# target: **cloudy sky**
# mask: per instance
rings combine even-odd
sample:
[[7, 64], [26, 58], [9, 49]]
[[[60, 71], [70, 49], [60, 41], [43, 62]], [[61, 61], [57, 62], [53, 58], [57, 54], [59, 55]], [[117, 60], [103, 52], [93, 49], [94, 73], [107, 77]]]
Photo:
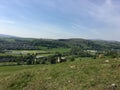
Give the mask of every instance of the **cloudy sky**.
[[0, 34], [7, 34], [12, 35], [25, 37], [44, 38], [80, 38], [97, 39], [112, 40], [116, 40], [120, 41], [120, 0], [0, 0]]

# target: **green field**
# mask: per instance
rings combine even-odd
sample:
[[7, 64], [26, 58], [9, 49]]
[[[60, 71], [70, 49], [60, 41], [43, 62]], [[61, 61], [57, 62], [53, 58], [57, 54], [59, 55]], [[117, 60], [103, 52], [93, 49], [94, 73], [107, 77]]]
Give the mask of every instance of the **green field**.
[[43, 56], [46, 56], [51, 55], [57, 52], [64, 53], [64, 52], [68, 52], [70, 49], [64, 48], [58, 48], [60, 49], [54, 48], [56, 49], [52, 49], [40, 50], [10, 50], [5, 53], [0, 53], [0, 56], [4, 56], [9, 55], [16, 56], [14, 55], [18, 56], [22, 54], [24, 55], [29, 54], [36, 54], [37, 53]]
[[0, 90], [108, 90], [105, 88], [108, 88], [111, 84], [115, 83], [117, 86], [116, 90], [120, 90], [120, 59], [109, 59], [108, 58], [109, 62], [105, 62], [106, 59], [97, 59], [83, 58], [79, 58], [75, 60], [77, 61], [71, 62], [67, 62], [59, 64], [47, 65], [30, 65], [12, 66], [0, 66]]
[[51, 49], [39, 50], [10, 50], [13, 54], [18, 53], [24, 53], [22, 54], [26, 53], [24, 54], [29, 53], [45, 53], [52, 52], [50, 53], [57, 52], [66, 52], [70, 50], [69, 48], [61, 48], [57, 49], [59, 48], [53, 48], [55, 49]]

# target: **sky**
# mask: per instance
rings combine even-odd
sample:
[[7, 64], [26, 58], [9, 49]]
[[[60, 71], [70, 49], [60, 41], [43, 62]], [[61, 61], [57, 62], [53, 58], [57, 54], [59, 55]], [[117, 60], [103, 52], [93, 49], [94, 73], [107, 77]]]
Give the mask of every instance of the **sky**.
[[60, 39], [73, 38], [78, 38], [93, 39], [114, 40], [120, 41], [120, 0], [0, 0], [0, 34], [5, 34], [31, 38], [48, 38], [55, 39], [62, 38]]

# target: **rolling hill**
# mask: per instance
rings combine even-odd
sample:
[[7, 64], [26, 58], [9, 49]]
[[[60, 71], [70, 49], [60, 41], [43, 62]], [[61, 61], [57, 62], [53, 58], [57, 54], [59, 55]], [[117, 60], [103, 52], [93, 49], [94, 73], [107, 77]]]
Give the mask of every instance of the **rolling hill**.
[[0, 48], [4, 49], [13, 50], [17, 50], [21, 49], [26, 50], [35, 50], [46, 48], [46, 49], [59, 48], [70, 48], [76, 46], [76, 47], [80, 47], [82, 49], [89, 49], [90, 51], [90, 49], [94, 50], [92, 49], [96, 50], [111, 49], [120, 49], [120, 42], [114, 41], [109, 41], [99, 40], [95, 40], [79, 39], [42, 39], [26, 38], [21, 38], [13, 36], [0, 34]]
[[[108, 63], [105, 63], [105, 59], [100, 59], [94, 60], [87, 58], [85, 59], [77, 59], [76, 61], [72, 62], [68, 62], [59, 64], [51, 65], [33, 65], [15, 66], [1, 66], [0, 69], [0, 90], [120, 90], [120, 60], [116, 60], [110, 59]], [[113, 84], [117, 85], [115, 89], [110, 89], [109, 87]]]

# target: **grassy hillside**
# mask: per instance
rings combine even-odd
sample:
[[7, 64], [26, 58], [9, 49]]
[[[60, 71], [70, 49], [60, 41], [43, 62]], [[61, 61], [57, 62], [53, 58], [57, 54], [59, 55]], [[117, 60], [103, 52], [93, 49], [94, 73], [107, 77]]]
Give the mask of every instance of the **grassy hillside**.
[[26, 66], [1, 66], [0, 69], [0, 90], [106, 90], [111, 84], [115, 83], [117, 86], [116, 90], [120, 90], [120, 60], [118, 59], [109, 59], [108, 58], [109, 62], [105, 62], [106, 59], [101, 59], [93, 60], [89, 58], [85, 58], [79, 59], [79, 57], [76, 61], [72, 62], [67, 62], [59, 64], [51, 65], [36, 65], [30, 66], [24, 65]]
[[55, 39], [57, 40], [51, 39], [39, 39], [23, 38], [0, 38], [0, 49], [4, 50], [8, 49], [6, 50], [44, 50], [48, 49], [61, 48], [70, 48], [76, 46], [81, 48], [82, 49], [88, 49], [86, 50], [90, 49], [97, 50], [112, 49], [120, 49], [120, 42], [110, 41], [93, 40], [79, 39]]

